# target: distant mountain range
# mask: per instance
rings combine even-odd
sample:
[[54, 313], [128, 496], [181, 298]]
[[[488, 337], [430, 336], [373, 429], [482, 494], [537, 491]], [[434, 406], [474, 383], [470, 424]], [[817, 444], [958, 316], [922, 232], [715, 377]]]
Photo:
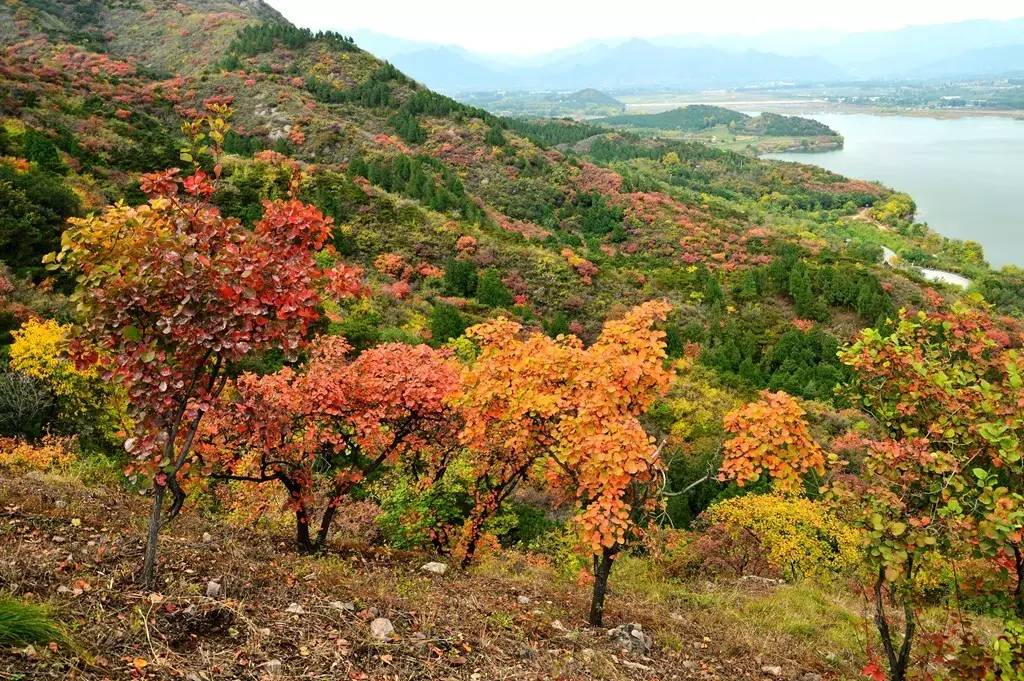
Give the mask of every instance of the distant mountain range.
[[706, 36], [691, 34], [643, 40], [637, 39], [586, 43], [546, 54], [527, 57], [483, 55], [452, 46], [411, 41], [371, 32], [354, 32], [358, 43], [432, 88], [454, 93], [501, 90], [562, 91], [597, 88], [614, 92], [659, 89], [699, 89], [792, 83], [811, 84], [872, 79], [905, 80], [1010, 75], [1024, 73], [1024, 18], [1008, 21], [974, 21], [849, 34], [815, 31], [785, 31], [752, 36]]

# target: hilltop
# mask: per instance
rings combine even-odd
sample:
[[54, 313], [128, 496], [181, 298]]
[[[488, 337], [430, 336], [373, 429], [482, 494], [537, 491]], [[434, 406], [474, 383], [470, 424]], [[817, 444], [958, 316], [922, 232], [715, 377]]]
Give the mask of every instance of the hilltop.
[[787, 150], [818, 151], [842, 148], [842, 137], [835, 131], [816, 120], [767, 112], [753, 116], [714, 105], [694, 104], [654, 114], [625, 114], [596, 119], [594, 123], [640, 131], [663, 137], [679, 137], [737, 151], [752, 151], [756, 153], [767, 153]]
[[[68, 276], [42, 267], [43, 256], [59, 249], [66, 221], [116, 203], [142, 204], [141, 174], [195, 163], [217, 181], [195, 191], [257, 233], [264, 201], [295, 198], [313, 205], [333, 220], [326, 246], [311, 256], [320, 267], [342, 262], [360, 267], [359, 296], [329, 295], [316, 302], [311, 332], [345, 337], [353, 357], [369, 348], [429, 344], [446, 359], [469, 360], [477, 351], [463, 335], [468, 326], [503, 316], [552, 339], [554, 348], [583, 348], [634, 305], [664, 298], [673, 308], [655, 334], [679, 377], [642, 417], [642, 426], [662, 444], [668, 496], [660, 530], [689, 528], [710, 503], [740, 496], [737, 484], [716, 478], [726, 434], [723, 416], [770, 388], [799, 398], [812, 436], [825, 443], [873, 427], [836, 388], [852, 376], [836, 351], [865, 327], [890, 328], [898, 310], [954, 303], [964, 292], [929, 284], [908, 262], [961, 272], [995, 305], [992, 315], [1012, 329], [1024, 289], [1019, 272], [990, 270], [978, 245], [943, 238], [915, 221], [913, 199], [890, 188], [799, 164], [774, 162], [670, 134], [738, 127], [751, 136], [836, 136], [800, 118], [746, 115], [711, 106], [593, 121], [505, 118], [438, 94], [360, 48], [349, 36], [296, 28], [260, 0], [9, 1], [0, 7], [5, 59], [0, 68], [0, 255], [0, 356], [6, 366], [15, 331], [38, 318], [81, 323]], [[432, 502], [457, 517], [469, 504], [465, 476], [425, 500], [402, 470], [359, 479], [324, 557], [303, 557], [290, 548], [292, 511], [282, 495], [227, 502], [227, 483], [196, 489], [166, 537], [178, 557], [166, 565], [156, 592], [134, 587], [131, 573], [141, 554], [144, 509], [119, 472], [128, 461], [122, 431], [99, 434], [90, 426], [73, 431], [87, 448], [73, 463], [35, 464], [49, 472], [3, 471], [4, 541], [13, 553], [0, 568], [0, 587], [25, 601], [50, 603], [79, 645], [2, 650], [0, 665], [33, 678], [200, 678], [293, 675], [308, 678], [484, 678], [518, 672], [523, 678], [852, 679], [867, 662], [861, 600], [835, 584], [784, 584], [794, 571], [763, 566], [752, 577], [729, 562], [696, 564], [653, 542], [618, 560], [607, 612], [609, 627], [637, 621], [654, 639], [638, 643], [568, 621], [584, 607], [575, 582], [588, 574], [566, 527], [567, 502], [535, 480], [509, 489], [509, 509], [489, 524], [484, 560], [463, 576], [434, 580], [419, 569], [431, 557], [455, 562], [433, 527], [419, 528]], [[57, 429], [110, 397], [106, 379], [75, 373], [62, 354], [69, 376], [93, 386], [79, 413], [43, 413], [39, 425]], [[269, 350], [230, 366], [231, 376], [299, 369], [306, 358]], [[182, 132], [196, 119], [229, 127], [217, 155]], [[393, 618], [398, 637], [372, 641], [366, 627], [380, 615]], [[571, 94], [581, 102], [612, 106], [601, 92]], [[30, 423], [3, 421], [4, 435], [25, 435]]]

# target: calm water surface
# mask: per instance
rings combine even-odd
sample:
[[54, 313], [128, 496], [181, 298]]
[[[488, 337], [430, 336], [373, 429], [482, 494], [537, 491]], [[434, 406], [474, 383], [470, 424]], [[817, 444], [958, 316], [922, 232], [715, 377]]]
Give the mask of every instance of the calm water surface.
[[1024, 121], [997, 117], [969, 117], [954, 119], [858, 114], [801, 114], [825, 123], [845, 137], [845, 148], [834, 152], [773, 154], [771, 158], [814, 164], [847, 176], [878, 181], [912, 196], [918, 207], [917, 219], [943, 235], [959, 239], [969, 239], [982, 243], [987, 260], [997, 267], [1008, 264], [1024, 267]]

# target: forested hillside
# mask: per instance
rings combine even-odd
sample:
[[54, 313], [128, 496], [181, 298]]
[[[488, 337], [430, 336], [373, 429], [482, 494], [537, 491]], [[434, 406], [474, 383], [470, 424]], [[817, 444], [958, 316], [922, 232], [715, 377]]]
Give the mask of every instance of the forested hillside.
[[[501, 118], [429, 91], [342, 35], [295, 28], [259, 0], [7, 1], [0, 9], [0, 369], [0, 540], [0, 666], [14, 678], [565, 678], [710, 679], [1007, 678], [1021, 663], [1023, 360], [1019, 272], [990, 270], [977, 244], [944, 239], [916, 222], [911, 198], [876, 183], [611, 126], [632, 116], [592, 123]], [[665, 114], [654, 127], [740, 125], [764, 135], [830, 135], [807, 120], [691, 109]], [[928, 284], [909, 263], [926, 263], [970, 277], [970, 292]], [[883, 246], [901, 257], [886, 265]]]

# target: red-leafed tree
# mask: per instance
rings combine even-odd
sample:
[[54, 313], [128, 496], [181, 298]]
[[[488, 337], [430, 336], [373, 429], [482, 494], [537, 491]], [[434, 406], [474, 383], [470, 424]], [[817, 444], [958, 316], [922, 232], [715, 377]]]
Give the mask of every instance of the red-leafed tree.
[[[353, 488], [388, 465], [410, 457], [431, 456], [456, 445], [458, 419], [446, 402], [458, 386], [458, 371], [448, 353], [422, 345], [388, 344], [368, 349], [353, 360], [346, 358], [351, 348], [342, 337], [324, 337], [314, 346], [309, 363], [299, 371], [287, 367], [274, 374], [262, 376], [247, 374], [240, 377], [233, 395], [227, 395], [205, 426], [200, 450], [214, 477], [255, 483], [278, 482], [288, 493], [288, 507], [295, 513], [297, 549], [305, 553], [319, 552], [326, 544], [335, 514]], [[311, 529], [315, 515], [320, 519], [314, 535]]]
[[[315, 208], [294, 200], [266, 202], [263, 218], [250, 230], [206, 201], [214, 189], [201, 169], [184, 179], [174, 169], [142, 176], [142, 188], [150, 200], [141, 206], [113, 205], [94, 215], [71, 220], [55, 264], [75, 274], [78, 284], [73, 296], [81, 321], [75, 351], [80, 362], [100, 362], [110, 379], [125, 383], [138, 432], [124, 444], [135, 459], [129, 472], [153, 483], [153, 501], [142, 580], [153, 585], [159, 529], [179, 512], [186, 495], [183, 487], [200, 421], [223, 390], [231, 364], [252, 352], [278, 348], [293, 353], [300, 348], [317, 316], [318, 288], [325, 276], [313, 259], [330, 234], [331, 222]], [[353, 271], [341, 267], [346, 274], [329, 278], [333, 281], [352, 279]], [[171, 492], [171, 504], [165, 509], [166, 493]]]
[[602, 620], [607, 582], [615, 556], [641, 528], [646, 514], [657, 502], [655, 481], [661, 468], [659, 453], [638, 419], [668, 387], [672, 374], [665, 366], [664, 333], [653, 326], [664, 320], [670, 308], [666, 302], [652, 301], [631, 310], [621, 319], [607, 322], [599, 339], [587, 349], [573, 336], [554, 339], [536, 333], [521, 339], [519, 325], [503, 318], [471, 328], [466, 335], [479, 345], [480, 356], [463, 374], [463, 390], [458, 400], [466, 424], [460, 438], [470, 451], [477, 481], [474, 510], [465, 524], [459, 549], [465, 561], [471, 557], [486, 519], [494, 514], [520, 481], [532, 474], [544, 475], [553, 488], [574, 504], [582, 542], [593, 558], [594, 587], [589, 621], [598, 626]]

